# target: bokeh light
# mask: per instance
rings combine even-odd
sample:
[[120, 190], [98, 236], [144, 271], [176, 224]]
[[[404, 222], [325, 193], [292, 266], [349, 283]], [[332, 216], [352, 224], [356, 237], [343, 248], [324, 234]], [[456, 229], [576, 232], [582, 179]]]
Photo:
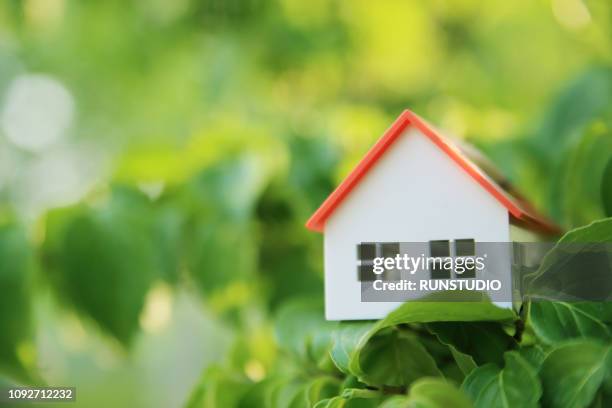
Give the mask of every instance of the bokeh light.
[[57, 80], [52, 77], [43, 75], [23, 75], [16, 78], [10, 85], [5, 98], [5, 102], [0, 117], [0, 123], [2, 128], [10, 141], [15, 145], [26, 150], [35, 152], [44, 150], [62, 138], [71, 124], [74, 114], [74, 101], [68, 90]]

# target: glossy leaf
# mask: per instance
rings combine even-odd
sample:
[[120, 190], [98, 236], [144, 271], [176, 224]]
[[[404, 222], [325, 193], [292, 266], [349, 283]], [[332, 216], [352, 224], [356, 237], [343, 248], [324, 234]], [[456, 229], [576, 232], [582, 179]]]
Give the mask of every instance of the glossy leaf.
[[319, 408], [376, 408], [380, 406], [381, 398], [372, 398], [350, 397], [339, 396], [328, 399], [325, 399], [318, 402], [314, 407]]
[[423, 378], [413, 384], [408, 395], [391, 397], [382, 404], [380, 408], [410, 408], [414, 407], [423, 408], [469, 408], [473, 406], [468, 397], [460, 390], [450, 383], [441, 379]]
[[458, 367], [465, 377], [474, 370], [477, 366], [473, 358], [472, 357], [457, 350], [453, 346], [449, 346], [452, 355]]
[[502, 407], [506, 408], [517, 407], [537, 407], [542, 393], [542, 389], [536, 371], [518, 352], [512, 351], [504, 355], [505, 366], [501, 369], [493, 364], [486, 364], [472, 371], [463, 383], [462, 388], [473, 400], [477, 408], [494, 407]]
[[331, 357], [338, 368], [345, 373], [350, 373], [349, 367], [354, 356], [359, 354], [359, 348], [362, 348], [369, 338], [376, 323], [366, 322], [342, 322], [334, 333], [333, 343], [333, 347], [331, 351]]
[[544, 389], [543, 402], [548, 406], [553, 408], [568, 407], [577, 408], [586, 407], [593, 401], [605, 378], [612, 376], [612, 346], [590, 341], [574, 341], [554, 348], [546, 357], [542, 364], [540, 375]]
[[389, 314], [386, 318], [375, 323], [367, 322], [356, 322], [342, 323], [336, 333], [332, 353], [332, 357], [339, 368], [346, 372], [350, 372], [359, 376], [363, 375], [364, 371], [361, 366], [361, 354], [368, 343], [380, 330], [400, 324], [438, 322], [510, 321], [517, 317], [512, 310], [499, 308], [488, 302], [435, 302], [407, 302]]
[[574, 338], [585, 338], [612, 339], [612, 302], [584, 302], [580, 303], [537, 301], [530, 304], [530, 322], [536, 335], [547, 344], [553, 344]]
[[518, 350], [519, 354], [538, 372], [543, 361], [546, 356], [546, 354], [542, 348], [542, 347], [536, 344], [531, 346], [524, 347]]
[[612, 132], [602, 119], [597, 121], [594, 117], [594, 122], [578, 132], [579, 139], [572, 141], [568, 151], [564, 154], [561, 165], [557, 165], [555, 174], [551, 179], [553, 187], [552, 207], [562, 225], [573, 227], [587, 224], [593, 220], [602, 218], [606, 216], [604, 207], [601, 200], [606, 165], [612, 157]]
[[355, 361], [350, 367], [351, 372], [363, 382], [370, 385], [400, 386], [407, 386], [420, 377], [443, 376], [438, 368], [434, 359], [412, 333], [392, 329], [377, 334], [369, 340], [361, 351], [359, 362]]
[[[608, 298], [612, 287], [609, 277], [612, 270], [612, 261], [608, 255], [608, 244], [612, 242], [612, 218], [606, 218], [594, 222], [586, 226], [574, 229], [565, 234], [549, 252], [545, 255], [538, 270], [525, 277], [525, 291], [530, 297], [548, 299], [559, 299], [560, 294], [564, 296], [562, 300], [568, 299], [573, 300], [603, 300]], [[584, 267], [589, 269], [589, 279], [584, 279]]]
[[473, 357], [476, 364], [480, 365], [490, 362], [502, 365], [504, 352], [515, 347], [516, 343], [512, 337], [507, 334], [499, 323], [491, 322], [439, 322], [427, 324], [428, 329], [437, 336], [442, 343], [452, 346], [457, 350]]

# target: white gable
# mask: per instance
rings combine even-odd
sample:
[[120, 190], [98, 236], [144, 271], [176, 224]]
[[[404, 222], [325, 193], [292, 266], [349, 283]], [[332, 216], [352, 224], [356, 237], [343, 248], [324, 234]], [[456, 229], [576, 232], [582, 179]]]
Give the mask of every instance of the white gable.
[[[498, 241], [503, 237], [508, 240], [508, 210], [431, 141], [417, 130], [409, 128], [389, 149], [349, 194], [327, 221], [324, 232], [328, 236], [339, 230], [356, 238], [361, 238], [365, 241], [419, 241], [446, 238], [450, 232], [458, 237], [468, 235], [482, 241]], [[505, 222], [495, 226], [487, 222], [501, 217]]]
[[326, 315], [328, 319], [380, 318], [399, 304], [395, 303], [360, 303], [360, 284], [356, 277], [356, 247], [361, 242], [420, 242], [442, 239], [448, 240], [471, 238], [481, 242], [503, 242], [509, 240], [509, 216], [507, 210], [490, 194], [429, 139], [413, 127], [409, 127], [389, 148], [355, 187], [327, 220], [325, 228]]

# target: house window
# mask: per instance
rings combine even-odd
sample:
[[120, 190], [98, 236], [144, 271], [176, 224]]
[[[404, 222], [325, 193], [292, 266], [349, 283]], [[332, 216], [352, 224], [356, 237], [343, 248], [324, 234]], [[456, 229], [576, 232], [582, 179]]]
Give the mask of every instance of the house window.
[[[461, 257], [472, 258], [476, 256], [475, 249], [475, 239], [457, 239], [454, 241], [455, 245], [455, 257]], [[458, 278], [475, 278], [475, 264], [472, 262], [465, 265], [465, 271], [461, 274], [457, 274]]]
[[358, 263], [358, 281], [373, 281], [380, 278], [384, 275], [388, 278], [389, 277], [388, 273], [392, 271], [387, 271], [382, 275], [376, 275], [373, 271], [373, 267], [374, 259], [378, 257], [395, 257], [400, 251], [400, 246], [398, 242], [389, 242], [385, 243], [361, 243], [357, 245]]
[[450, 278], [450, 270], [444, 269], [444, 258], [450, 257], [450, 242], [447, 240], [432, 240], [434, 241], [429, 241], [430, 257], [435, 258], [441, 258], [439, 259], [435, 259], [431, 268], [431, 279], [446, 279]]
[[467, 256], [475, 256], [475, 243], [474, 239], [455, 239], [455, 248], [456, 256], [460, 257]]
[[362, 243], [358, 245], [358, 259], [363, 261], [366, 260], [372, 261], [376, 256], [376, 244], [374, 243]]
[[400, 252], [399, 243], [395, 242], [396, 243], [382, 243], [382, 257], [395, 257]]
[[[400, 252], [400, 246], [398, 242], [391, 242], [387, 243], [381, 243], [382, 257], [385, 258], [395, 258]], [[385, 272], [383, 274], [385, 280], [389, 281], [400, 280], [401, 278], [401, 271], [395, 269], [385, 269]]]
[[357, 245], [358, 263], [357, 267], [358, 273], [358, 281], [372, 281], [376, 280], [376, 276], [373, 271], [373, 262], [377, 255], [377, 243], [361, 243]]

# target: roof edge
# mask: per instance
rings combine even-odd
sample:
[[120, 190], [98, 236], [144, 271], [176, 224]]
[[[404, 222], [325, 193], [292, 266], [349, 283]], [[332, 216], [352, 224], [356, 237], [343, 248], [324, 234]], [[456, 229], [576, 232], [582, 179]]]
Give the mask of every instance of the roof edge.
[[385, 132], [378, 141], [374, 144], [340, 184], [326, 199], [304, 225], [309, 229], [318, 232], [323, 232], [325, 221], [330, 214], [336, 207], [350, 192], [353, 188], [384, 153], [388, 148], [410, 123], [411, 119], [414, 115], [408, 110], [404, 110], [401, 114]]
[[562, 229], [542, 217], [534, 215], [523, 209], [497, 187], [494, 181], [459, 151], [456, 147], [449, 143], [421, 118], [409, 110], [404, 110], [373, 146], [369, 150], [348, 175], [328, 197], [308, 220], [305, 225], [309, 229], [316, 232], [323, 232], [326, 220], [378, 160], [409, 125], [413, 125], [419, 130], [452, 160], [466, 172], [502, 205], [507, 209], [511, 217], [516, 223], [544, 234], [555, 235], [562, 233]]

